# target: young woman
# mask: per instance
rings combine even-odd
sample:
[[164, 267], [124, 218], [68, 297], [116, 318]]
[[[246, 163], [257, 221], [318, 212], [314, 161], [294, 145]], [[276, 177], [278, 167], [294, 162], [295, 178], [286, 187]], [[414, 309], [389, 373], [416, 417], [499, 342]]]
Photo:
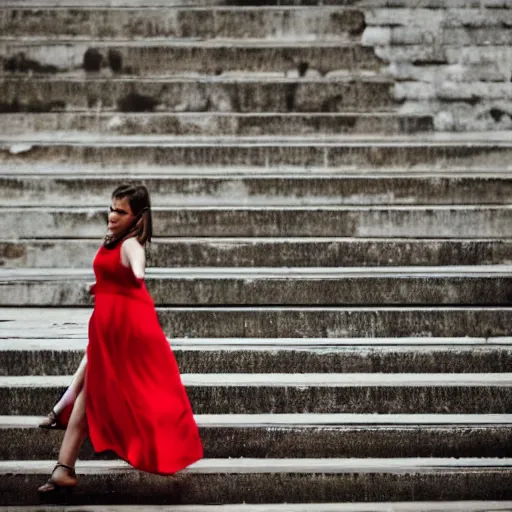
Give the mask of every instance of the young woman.
[[67, 391], [54, 409], [40, 425], [44, 428], [66, 428], [57, 464], [48, 482], [39, 488], [40, 494], [77, 486], [77, 479], [74, 467], [81, 446], [88, 433], [95, 452], [110, 450], [137, 469], [158, 474], [173, 474], [203, 457], [201, 442], [188, 398], [182, 383], [178, 368], [168, 342], [159, 324], [153, 302], [144, 284], [145, 266], [145, 243], [151, 241], [152, 221], [149, 193], [144, 186], [121, 185], [113, 191], [106, 238], [93, 263], [96, 279], [90, 290], [95, 297], [95, 307], [89, 323], [89, 338], [87, 352]]

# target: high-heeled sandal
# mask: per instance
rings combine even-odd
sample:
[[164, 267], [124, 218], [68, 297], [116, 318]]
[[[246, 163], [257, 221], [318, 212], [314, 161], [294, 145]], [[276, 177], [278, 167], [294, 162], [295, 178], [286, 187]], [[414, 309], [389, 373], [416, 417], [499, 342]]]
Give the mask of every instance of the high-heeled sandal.
[[57, 415], [53, 409], [46, 417], [38, 426], [39, 428], [51, 430], [66, 430], [66, 426], [62, 424], [59, 420]]
[[[38, 488], [38, 492], [41, 494], [53, 493], [61, 491], [65, 491], [69, 493], [73, 488], [77, 486], [77, 481], [75, 469], [72, 467], [61, 463], [57, 463], [52, 472], [51, 476], [47, 482]], [[61, 467], [66, 469], [70, 478], [66, 481], [57, 482], [54, 478], [54, 472]]]

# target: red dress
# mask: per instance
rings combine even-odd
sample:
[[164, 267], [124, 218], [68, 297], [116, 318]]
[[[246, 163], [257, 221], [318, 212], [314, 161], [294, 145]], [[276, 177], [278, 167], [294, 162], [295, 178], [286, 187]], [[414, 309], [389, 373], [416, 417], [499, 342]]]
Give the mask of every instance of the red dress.
[[147, 472], [162, 474], [173, 474], [203, 457], [203, 450], [194, 416], [173, 354], [168, 341], [160, 326], [153, 302], [142, 280], [136, 279], [131, 269], [121, 265], [121, 243], [113, 249], [100, 248], [95, 258], [93, 266], [96, 277], [94, 310], [89, 323], [89, 341], [87, 349], [86, 394], [86, 412], [91, 442], [96, 452], [111, 450], [134, 467]]

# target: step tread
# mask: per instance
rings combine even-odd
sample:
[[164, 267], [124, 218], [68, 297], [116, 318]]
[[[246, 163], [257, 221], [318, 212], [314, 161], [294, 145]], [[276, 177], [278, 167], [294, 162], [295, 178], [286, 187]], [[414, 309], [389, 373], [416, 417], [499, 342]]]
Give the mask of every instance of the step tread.
[[[384, 183], [388, 180], [406, 180], [422, 182], [430, 180], [458, 180], [462, 179], [481, 180], [496, 179], [508, 181], [512, 179], [512, 172], [507, 170], [492, 170], [480, 171], [443, 169], [445, 170], [427, 169], [420, 171], [390, 170], [385, 172], [376, 170], [368, 171], [362, 170], [344, 170], [339, 173], [325, 169], [311, 170], [264, 169], [260, 168], [235, 170], [227, 168], [209, 169], [188, 168], [188, 169], [174, 169], [170, 172], [166, 171], [155, 172], [144, 174], [144, 180], [156, 180], [168, 181], [184, 179], [200, 179], [206, 181], [228, 179], [232, 181], [286, 179], [311, 181], [322, 180], [339, 181], [362, 180], [380, 180]], [[98, 183], [119, 179], [119, 175], [109, 168], [99, 176], [91, 173], [83, 174], [76, 172], [65, 173], [58, 169], [43, 173], [22, 168], [18, 168], [16, 173], [11, 170], [1, 169], [0, 174], [0, 179], [20, 181], [24, 180], [43, 181], [57, 178], [64, 181], [78, 181], [82, 182], [91, 181]]]
[[[512, 344], [512, 337], [501, 337], [479, 338], [470, 337], [458, 338], [433, 338], [406, 337], [402, 338], [174, 338], [169, 340], [174, 350], [198, 350], [202, 351], [217, 350], [235, 350], [239, 351], [258, 350], [279, 351], [277, 350], [330, 351], [341, 349], [345, 353], [351, 352], [420, 351], [452, 350], [458, 352], [466, 350], [475, 352], [485, 350], [508, 349]], [[24, 338], [22, 330], [19, 337], [0, 337], [0, 352], [13, 351], [19, 352], [26, 351], [79, 351], [86, 348], [88, 341], [86, 337], [73, 339], [56, 337], [52, 338]], [[26, 334], [31, 334], [28, 328]]]
[[393, 176], [410, 178], [457, 176], [480, 177], [511, 176], [512, 170], [504, 167], [477, 168], [473, 169], [451, 166], [445, 166], [441, 169], [435, 167], [395, 168], [380, 167], [371, 169], [350, 167], [346, 168], [307, 167], [295, 166], [242, 166], [222, 167], [214, 165], [208, 167], [198, 166], [191, 167], [177, 165], [164, 169], [154, 165], [130, 168], [130, 166], [102, 168], [93, 165], [72, 163], [68, 164], [48, 164], [35, 162], [30, 165], [23, 163], [2, 167], [0, 177], [31, 177], [43, 179], [56, 176], [66, 178], [73, 177], [103, 179], [101, 176], [119, 178], [122, 174], [123, 178], [136, 177], [140, 179], [155, 176], [170, 178], [184, 176], [188, 177], [195, 176], [203, 178], [209, 177], [216, 178], [220, 176], [238, 177], [242, 178], [252, 176], [272, 177], [276, 175], [285, 177], [304, 176], [310, 177], [323, 176], [330, 176], [341, 178], [346, 176], [379, 178], [389, 176]]
[[[362, 206], [354, 205], [323, 205], [303, 206], [299, 205], [269, 206], [262, 206], [258, 205], [252, 206], [238, 205], [228, 206], [212, 204], [211, 205], [167, 207], [160, 206], [152, 207], [152, 212], [197, 211], [294, 211], [330, 211], [334, 212], [341, 211], [356, 211], [361, 212], [370, 211], [374, 212], [383, 211], [477, 211], [483, 212], [512, 210], [512, 204], [499, 205], [495, 204], [461, 204], [449, 205], [445, 204], [437, 205], [366, 205]], [[84, 213], [91, 214], [97, 212], [107, 213], [107, 208], [80, 206], [75, 207], [65, 206], [61, 207], [55, 206], [26, 206], [22, 207], [2, 206], [0, 208], [3, 213], [25, 212], [66, 213]]]
[[[88, 84], [121, 83], [146, 84], [160, 83], [165, 84], [179, 84], [184, 83], [199, 84], [203, 83], [226, 84], [249, 83], [278, 84], [335, 84], [349, 82], [387, 83], [392, 85], [393, 81], [391, 77], [383, 73], [364, 69], [356, 70], [349, 69], [332, 71], [321, 77], [315, 76], [296, 77], [292, 75], [284, 77], [282, 72], [245, 71], [227, 70], [221, 75], [209, 75], [198, 72], [181, 72], [170, 75], [153, 75], [149, 72], [140, 77], [132, 75], [107, 77], [88, 76], [82, 71], [70, 71], [62, 72], [57, 75], [38, 75], [30, 77], [30, 84], [47, 83], [73, 83], [82, 82]], [[2, 82], [27, 83], [27, 75], [14, 73], [2, 76]]]
[[[512, 146], [512, 141], [509, 132], [494, 131], [496, 132], [459, 132], [455, 133], [447, 132], [429, 133], [414, 135], [378, 135], [344, 134], [333, 136], [318, 135], [286, 136], [279, 137], [273, 136], [185, 136], [163, 135], [129, 135], [93, 134], [81, 133], [77, 135], [72, 133], [64, 133], [57, 136], [55, 132], [41, 132], [36, 134], [8, 135], [0, 135], [0, 148], [9, 149], [10, 145], [26, 145], [28, 150], [31, 145], [82, 145], [102, 147], [111, 146], [143, 146], [147, 145], [172, 146], [180, 145], [193, 146], [267, 146], [308, 146], [312, 145], [330, 147], [348, 146], [361, 147], [370, 144], [375, 147], [423, 147], [455, 145], [466, 147], [482, 147], [493, 146], [508, 147]], [[22, 152], [23, 147], [15, 147], [9, 150]]]
[[218, 111], [198, 112], [193, 111], [181, 112], [133, 112], [103, 111], [99, 112], [66, 110], [65, 112], [25, 113], [1, 113], [2, 119], [7, 120], [13, 118], [22, 119], [33, 118], [39, 120], [46, 118], [75, 117], [91, 118], [95, 120], [100, 119], [111, 119], [112, 117], [125, 118], [178, 118], [203, 120], [205, 118], [234, 119], [259, 117], [271, 119], [276, 118], [292, 119], [297, 118], [311, 118], [315, 119], [328, 118], [332, 119], [361, 118], [373, 119], [378, 118], [389, 118], [408, 119], [434, 117], [430, 114], [402, 113], [398, 111], [376, 112], [359, 112], [355, 111], [333, 112], [272, 112], [268, 111], [262, 112], [222, 112]]
[[[203, 459], [185, 469], [187, 473], [315, 473], [394, 473], [427, 473], [444, 471], [462, 471], [466, 472], [488, 470], [510, 470], [512, 466], [512, 458], [407, 458], [385, 459], [370, 458], [364, 459], [349, 458], [343, 459], [250, 459]], [[0, 474], [47, 474], [49, 469], [54, 465], [55, 461], [27, 461], [0, 461]], [[123, 461], [106, 461], [78, 461], [76, 466], [77, 474], [106, 474], [136, 471]]]
[[[384, 244], [389, 243], [423, 244], [433, 243], [454, 243], [458, 244], [495, 242], [501, 244], [512, 243], [512, 238], [487, 238], [483, 237], [467, 238], [413, 238], [395, 237], [391, 238], [359, 237], [342, 237], [338, 236], [328, 237], [315, 236], [309, 237], [236, 237], [186, 237], [182, 236], [170, 237], [153, 237], [151, 243], [157, 245], [180, 243], [205, 245], [214, 244], [232, 244], [236, 245], [243, 244], [249, 244], [257, 246], [258, 243], [288, 244], [299, 243], [309, 243], [313, 244], [322, 243], [357, 243], [376, 242]], [[0, 243], [42, 244], [47, 243], [58, 244], [96, 244], [98, 249], [101, 244], [100, 239], [84, 237], [79, 239], [60, 238], [56, 237], [46, 241], [36, 238], [27, 237], [22, 240], [11, 238], [0, 238]]]
[[[339, 374], [335, 373], [297, 374], [259, 374], [255, 373], [247, 374], [240, 373], [232, 374], [223, 373], [213, 374], [202, 374], [182, 373], [182, 381], [186, 386], [219, 387], [234, 387], [238, 386], [251, 387], [389, 387], [397, 388], [402, 387], [512, 387], [512, 373], [465, 373], [461, 374], [451, 373], [425, 373], [421, 374], [411, 373], [388, 374], [378, 373], [355, 373]], [[38, 387], [53, 388], [60, 388], [68, 386], [73, 376], [0, 376], [0, 388], [34, 388]]]
[[339, 49], [344, 48], [363, 47], [359, 37], [351, 40], [343, 34], [341, 38], [331, 39], [317, 39], [296, 37], [281, 39], [264, 39], [214, 38], [210, 39], [194, 38], [150, 37], [139, 39], [99, 39], [87, 37], [79, 38], [62, 37], [57, 39], [53, 36], [46, 37], [36, 36], [20, 39], [0, 39], [0, 50], [3, 46], [10, 49], [23, 48], [33, 46], [61, 46], [84, 45], [96, 48], [143, 48], [147, 47], [166, 48], [199, 48], [203, 49], [216, 48], [260, 48], [264, 49], [327, 48], [334, 48]]
[[[512, 426], [512, 414], [349, 414], [324, 414], [320, 413], [280, 414], [275, 414], [198, 414], [194, 416], [199, 427], [206, 428], [228, 427], [245, 428], [258, 428], [297, 427], [301, 428], [316, 427], [346, 427], [389, 428], [423, 428], [448, 427], [456, 429], [463, 427], [487, 427]], [[41, 418], [40, 416], [0, 416], [0, 429], [14, 428], [31, 429], [36, 428]]]
[[[106, 510], [110, 512], [510, 512], [512, 508], [512, 501], [443, 501], [377, 502], [326, 503], [308, 503], [304, 504], [296, 503], [262, 504], [210, 505], [119, 505], [97, 506], [82, 505], [78, 507], [64, 506], [53, 506], [50, 510], [57, 512], [102, 512]], [[22, 508], [6, 507], [0, 507], [0, 511], [11, 512], [42, 512], [40, 507], [34, 508], [27, 506]]]
[[[283, 267], [232, 268], [228, 267], [154, 268], [147, 268], [146, 279], [176, 280], [189, 279], [244, 279], [257, 280], [280, 279], [297, 279], [310, 280], [386, 278], [394, 279], [409, 278], [465, 278], [512, 277], [512, 264], [499, 264], [497, 265], [485, 265], [414, 267], [327, 267], [323, 268], [301, 267], [294, 268]], [[36, 281], [58, 281], [81, 280], [94, 278], [93, 270], [87, 269], [64, 268], [17, 268], [13, 269], [0, 269], [0, 282], [17, 282], [25, 280]]]

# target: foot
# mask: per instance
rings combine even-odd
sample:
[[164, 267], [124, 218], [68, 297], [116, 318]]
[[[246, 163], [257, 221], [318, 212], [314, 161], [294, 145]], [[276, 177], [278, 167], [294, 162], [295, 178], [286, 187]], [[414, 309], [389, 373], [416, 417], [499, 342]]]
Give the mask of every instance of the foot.
[[77, 486], [77, 479], [75, 471], [73, 467], [58, 463], [55, 467], [49, 480], [44, 484], [38, 488], [38, 492], [41, 493], [51, 492], [61, 488], [72, 488]]
[[51, 429], [64, 430], [65, 428], [59, 421], [58, 416], [53, 409], [41, 422], [38, 426], [39, 426], [39, 428], [47, 429]]

